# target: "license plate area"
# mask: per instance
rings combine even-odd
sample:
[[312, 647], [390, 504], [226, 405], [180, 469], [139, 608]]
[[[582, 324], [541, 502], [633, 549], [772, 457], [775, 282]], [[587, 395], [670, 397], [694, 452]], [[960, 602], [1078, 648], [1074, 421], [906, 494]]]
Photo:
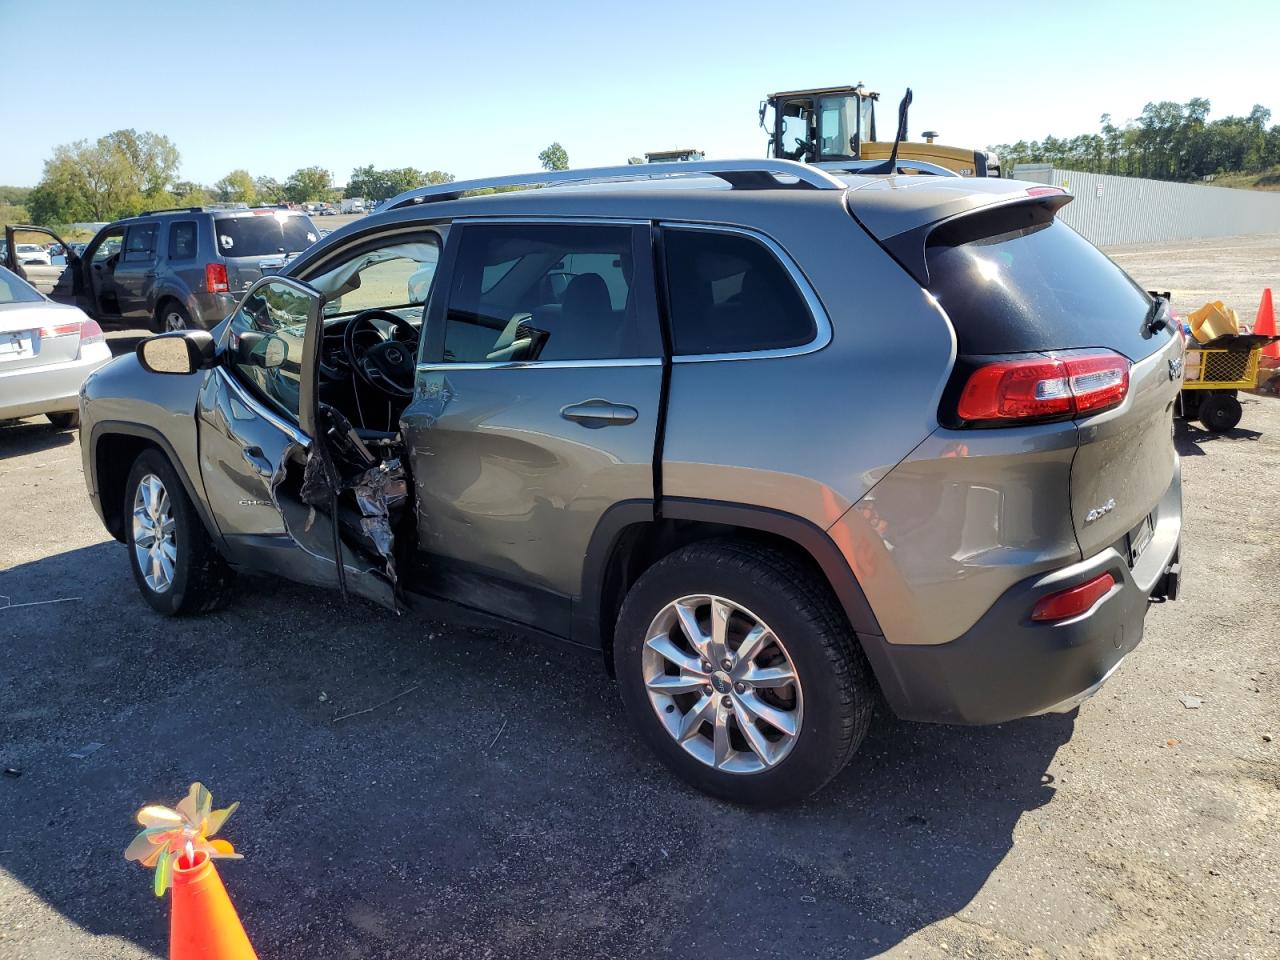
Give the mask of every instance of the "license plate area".
[[1135, 528], [1128, 533], [1127, 538], [1129, 546], [1129, 564], [1131, 568], [1135, 565], [1143, 552], [1151, 542], [1154, 532], [1154, 523], [1152, 514], [1148, 514]]
[[0, 361], [26, 358], [33, 355], [33, 339], [31, 331], [20, 331], [12, 333], [0, 333]]

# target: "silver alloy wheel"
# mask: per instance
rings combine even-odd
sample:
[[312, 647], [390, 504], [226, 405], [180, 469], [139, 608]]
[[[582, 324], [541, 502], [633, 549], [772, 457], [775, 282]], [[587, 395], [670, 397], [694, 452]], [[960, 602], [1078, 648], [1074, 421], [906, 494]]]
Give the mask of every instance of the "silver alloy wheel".
[[165, 332], [170, 332], [183, 330], [187, 329], [187, 324], [183, 315], [176, 310], [170, 309], [164, 313], [163, 327]]
[[803, 694], [798, 674], [786, 649], [765, 622], [734, 601], [710, 595], [694, 595], [678, 599], [662, 609], [650, 624], [643, 649], [642, 670], [649, 699], [663, 727], [687, 753], [713, 768], [727, 773], [750, 774], [772, 768], [790, 753], [803, 726]]
[[147, 474], [141, 479], [135, 492], [132, 517], [132, 538], [137, 564], [148, 586], [157, 593], [165, 593], [172, 585], [177, 555], [176, 530], [169, 497], [162, 481], [153, 474]]

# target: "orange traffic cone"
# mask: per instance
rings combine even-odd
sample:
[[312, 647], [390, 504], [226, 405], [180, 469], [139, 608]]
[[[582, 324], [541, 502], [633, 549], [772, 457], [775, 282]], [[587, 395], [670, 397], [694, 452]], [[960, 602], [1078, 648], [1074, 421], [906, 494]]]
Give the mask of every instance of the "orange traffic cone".
[[213, 863], [204, 852], [196, 852], [192, 861], [184, 854], [179, 856], [172, 872], [172, 906], [170, 960], [257, 960], [257, 956], [246, 934]]
[[[1262, 297], [1252, 333], [1275, 337], [1277, 333], [1271, 288], [1266, 288]], [[1262, 356], [1280, 362], [1280, 341], [1275, 341], [1262, 348]], [[1267, 366], [1275, 366], [1280, 364], [1272, 363]]]

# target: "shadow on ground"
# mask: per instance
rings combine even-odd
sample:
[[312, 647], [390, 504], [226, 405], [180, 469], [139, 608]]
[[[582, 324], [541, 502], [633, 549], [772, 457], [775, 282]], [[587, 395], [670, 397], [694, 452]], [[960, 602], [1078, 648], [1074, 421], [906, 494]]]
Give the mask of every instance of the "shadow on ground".
[[9, 458], [52, 450], [73, 444], [75, 439], [75, 431], [54, 428], [44, 417], [16, 421], [0, 422], [0, 462]]
[[[241, 577], [234, 607], [202, 618], [163, 621], [136, 597], [122, 546], [106, 543], [33, 562], [0, 574], [0, 591], [19, 603], [77, 595], [80, 601], [0, 611], [8, 666], [0, 676], [0, 765], [22, 771], [0, 781], [0, 867], [71, 921], [96, 934], [115, 935], [163, 955], [167, 908], [150, 896], [150, 876], [120, 856], [135, 830], [131, 815], [145, 801], [174, 803], [195, 778], [211, 787], [216, 802], [243, 801], [225, 832], [247, 859], [220, 868], [262, 957], [404, 956], [410, 943], [435, 957], [512, 956], [871, 956], [966, 905], [1009, 851], [1018, 818], [1054, 797], [1047, 766], [1074, 729], [1072, 717], [1044, 717], [982, 730], [918, 726], [879, 716], [861, 753], [833, 785], [805, 805], [766, 813], [725, 806], [684, 788], [657, 765], [625, 728], [612, 686], [593, 657], [512, 636], [391, 615], [364, 605], [339, 606], [324, 593]], [[105, 745], [84, 760], [67, 756], [90, 741]]]

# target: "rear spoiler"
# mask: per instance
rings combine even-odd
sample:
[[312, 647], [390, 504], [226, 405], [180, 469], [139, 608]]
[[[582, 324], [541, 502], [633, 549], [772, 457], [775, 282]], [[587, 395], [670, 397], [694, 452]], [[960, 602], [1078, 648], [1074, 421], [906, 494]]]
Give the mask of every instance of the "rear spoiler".
[[930, 181], [927, 189], [883, 191], [859, 189], [850, 190], [846, 198], [853, 218], [924, 288], [930, 283], [926, 254], [929, 242], [954, 244], [1047, 222], [1074, 197], [1060, 187], [1006, 180], [961, 178], [918, 178]]

